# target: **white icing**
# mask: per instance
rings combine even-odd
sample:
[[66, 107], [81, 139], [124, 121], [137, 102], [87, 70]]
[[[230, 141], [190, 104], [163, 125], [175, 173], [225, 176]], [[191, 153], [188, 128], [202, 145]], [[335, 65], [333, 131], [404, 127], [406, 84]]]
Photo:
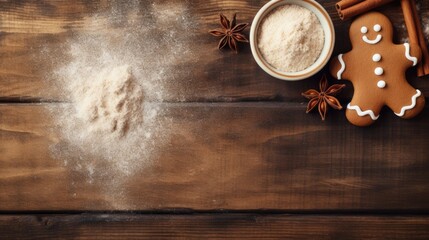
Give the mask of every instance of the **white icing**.
[[377, 53], [378, 54], [374, 54], [372, 58], [373, 61], [375, 62], [379, 62], [381, 59], [381, 55]]
[[349, 103], [347, 107], [347, 108], [351, 110], [355, 110], [360, 117], [362, 117], [368, 115], [372, 118], [371, 119], [375, 121], [376, 120], [380, 117], [379, 116], [375, 116], [374, 112], [371, 110], [362, 111], [360, 107], [356, 105], [353, 106]]
[[373, 40], [369, 40], [366, 35], [362, 37], [363, 41], [369, 44], [376, 44], [382, 40], [382, 35], [378, 34], [376, 38]]
[[368, 28], [365, 26], [364, 25], [361, 29], [361, 33], [364, 34], [366, 34], [368, 32]]
[[417, 64], [418, 60], [416, 57], [412, 57], [410, 54], [410, 47], [409, 43], [404, 43], [405, 49], [405, 57], [409, 60], [413, 62], [413, 66], [415, 66]]
[[375, 68], [374, 73], [378, 76], [382, 75], [384, 73], [384, 69], [380, 67], [376, 67], [378, 68]]
[[377, 24], [375, 25], [374, 25], [373, 29], [375, 30], [373, 31], [380, 32], [382, 28], [381, 25]]
[[416, 94], [412, 96], [412, 103], [409, 105], [402, 107], [401, 111], [399, 112], [401, 113], [395, 113], [396, 115], [401, 117], [404, 116], [406, 110], [408, 110], [413, 109], [416, 105], [416, 100], [420, 95], [421, 97], [421, 93], [417, 88], [416, 93]]
[[386, 86], [386, 82], [383, 80], [381, 80], [377, 82], [377, 87], [381, 89], [385, 88]]
[[345, 70], [346, 66], [344, 61], [342, 57], [343, 55], [344, 54], [339, 54], [338, 57], [338, 59], [341, 65], [341, 69], [337, 72], [337, 79], [340, 80], [341, 80], [342, 75]]

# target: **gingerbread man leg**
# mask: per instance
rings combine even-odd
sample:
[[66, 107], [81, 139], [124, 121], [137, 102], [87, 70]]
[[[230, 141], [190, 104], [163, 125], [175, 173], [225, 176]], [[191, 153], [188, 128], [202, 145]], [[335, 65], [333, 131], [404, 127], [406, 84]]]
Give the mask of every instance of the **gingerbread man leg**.
[[357, 126], [368, 126], [372, 124], [379, 118], [379, 114], [381, 110], [382, 106], [378, 101], [379, 100], [375, 98], [371, 98], [353, 98], [351, 102], [347, 105], [346, 116], [349, 121], [353, 124]]
[[395, 98], [387, 99], [386, 105], [390, 107], [394, 112], [398, 116], [402, 118], [407, 119], [411, 118], [419, 114], [423, 109], [425, 105], [425, 98], [423, 94], [420, 90], [415, 89], [408, 85], [408, 86], [397, 89], [394, 93]]

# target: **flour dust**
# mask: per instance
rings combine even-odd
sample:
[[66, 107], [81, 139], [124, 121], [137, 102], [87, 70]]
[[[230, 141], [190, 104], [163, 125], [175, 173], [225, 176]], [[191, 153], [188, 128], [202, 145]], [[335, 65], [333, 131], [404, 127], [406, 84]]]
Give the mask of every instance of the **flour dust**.
[[424, 6], [428, 3], [427, 2], [426, 0], [417, 0], [416, 3], [417, 10], [421, 20], [423, 30], [423, 34], [425, 35], [427, 45], [429, 42], [429, 12], [423, 10], [428, 8], [428, 6]]
[[[104, 184], [109, 191], [108, 195], [116, 195], [117, 199], [124, 198], [121, 188], [121, 183], [151, 162], [168, 141], [171, 130], [169, 126], [170, 119], [166, 118], [162, 102], [172, 94], [164, 86], [174, 81], [177, 77], [187, 73], [175, 68], [183, 59], [195, 57], [190, 50], [194, 25], [187, 8], [188, 3], [175, 1], [168, 3], [157, 1], [150, 2], [134, 1], [120, 2], [110, 1], [106, 12], [98, 12], [84, 19], [82, 28], [75, 34], [72, 29], [70, 38], [58, 49], [44, 49], [42, 56], [51, 58], [56, 67], [52, 74], [46, 78], [58, 91], [59, 97], [65, 101], [61, 106], [49, 107], [57, 126], [54, 132], [59, 132], [58, 142], [51, 147], [54, 157], [64, 161], [65, 165], [73, 171], [85, 176], [91, 184]], [[123, 203], [116, 202], [115, 207], [123, 207]]]
[[427, 12], [422, 14], [422, 22], [424, 33], [426, 39], [426, 43], [429, 44], [429, 12], [428, 14]]

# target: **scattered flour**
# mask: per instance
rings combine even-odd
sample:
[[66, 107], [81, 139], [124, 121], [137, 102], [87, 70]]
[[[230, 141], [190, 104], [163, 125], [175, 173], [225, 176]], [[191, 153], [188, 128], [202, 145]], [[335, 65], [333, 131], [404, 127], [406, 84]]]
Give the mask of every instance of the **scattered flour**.
[[404, 22], [403, 21], [400, 25], [396, 25], [394, 26], [398, 29], [398, 33], [399, 43], [402, 43], [409, 42], [408, 34], [406, 26]]
[[[164, 99], [168, 99], [170, 89], [164, 88], [182, 74], [189, 74], [177, 69], [183, 59], [194, 58], [191, 48], [193, 31], [196, 27], [187, 10], [187, 1], [176, 2], [142, 1], [109, 1], [110, 10], [106, 12], [97, 12], [85, 19], [82, 28], [76, 33], [71, 29], [72, 34], [68, 40], [59, 47], [47, 47], [41, 52], [41, 57], [51, 59], [53, 68], [52, 74], [46, 77], [48, 82], [57, 90], [59, 97], [64, 103], [47, 105], [57, 126], [52, 132], [58, 134], [57, 142], [50, 147], [54, 157], [64, 161], [65, 165], [79, 177], [86, 177], [89, 184], [99, 184], [106, 191], [105, 195], [113, 199], [111, 204], [118, 208], [132, 208], [128, 202], [122, 186], [127, 176], [131, 176], [149, 164], [169, 141], [171, 119], [166, 118], [167, 110], [162, 107]], [[79, 197], [75, 192], [72, 197]]]
[[420, 17], [424, 34], [426, 39], [427, 45], [429, 41], [429, 13], [428, 11], [424, 11], [424, 9], [428, 9], [428, 1], [426, 0], [416, 0], [416, 3], [417, 9], [419, 12]]
[[427, 44], [429, 44], [429, 13], [422, 13], [422, 25], [425, 37], [426, 37]]
[[[422, 11], [422, 9], [427, 9], [428, 7], [423, 5], [428, 4], [428, 1], [422, 0], [417, 0], [416, 2], [416, 6], [419, 13], [423, 30], [426, 40], [426, 44], [429, 44], [429, 12], [426, 11]], [[408, 34], [406, 29], [405, 22], [400, 25], [395, 27], [399, 28], [400, 42], [409, 42]]]
[[295, 5], [284, 5], [275, 9], [262, 21], [258, 35], [258, 46], [265, 60], [274, 67], [279, 70], [286, 72], [294, 72], [304, 70], [313, 64], [319, 56], [323, 48], [324, 42], [324, 33], [320, 22], [314, 13], [303, 7]]
[[425, 29], [424, 27], [425, 35], [428, 42], [429, 40], [429, 18], [427, 18], [425, 22]]

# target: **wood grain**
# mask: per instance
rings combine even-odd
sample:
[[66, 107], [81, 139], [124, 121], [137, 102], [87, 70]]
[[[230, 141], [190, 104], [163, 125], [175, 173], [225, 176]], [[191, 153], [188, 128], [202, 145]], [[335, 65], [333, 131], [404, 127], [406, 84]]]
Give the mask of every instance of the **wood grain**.
[[[114, 4], [108, 1], [77, 1], [51, 0], [49, 1], [5, 1], [0, 6], [0, 67], [0, 101], [60, 101], [65, 99], [59, 94], [60, 90], [53, 84], [46, 81], [58, 69], [60, 60], [68, 57], [68, 48], [63, 44], [78, 34], [93, 31], [104, 31], [109, 35], [120, 29], [124, 24], [111, 24], [105, 14]], [[172, 83], [166, 83], [164, 87], [171, 93], [163, 99], [170, 102], [181, 101], [203, 102], [222, 101], [301, 101], [300, 93], [310, 88], [315, 88], [322, 73], [304, 81], [294, 82], [279, 81], [267, 75], [259, 68], [251, 55], [249, 45], [243, 46], [239, 55], [226, 51], [221, 52], [216, 49], [217, 39], [207, 34], [208, 30], [218, 27], [218, 13], [223, 12], [228, 15], [238, 11], [239, 21], [251, 22], [257, 11], [267, 1], [201, 1], [188, 2], [187, 7], [198, 28], [194, 36], [190, 36], [195, 56], [191, 59], [181, 61], [175, 66], [178, 71], [189, 70], [192, 65], [191, 74], [179, 75]], [[334, 20], [337, 38], [335, 54], [349, 50], [348, 29], [349, 21], [344, 22], [339, 20], [334, 6], [335, 0], [320, 1]], [[380, 9], [391, 18], [396, 28], [396, 42], [407, 35], [403, 27], [402, 13], [399, 4], [394, 3]], [[415, 77], [415, 72], [411, 70], [408, 78], [413, 85], [422, 90], [425, 95], [429, 96], [429, 77], [419, 79]], [[128, 11], [135, 11], [125, 2], [117, 1], [118, 11], [126, 18]], [[149, 1], [141, 1], [138, 7], [142, 16], [150, 5]], [[420, 12], [429, 11], [429, 4], [425, 1], [421, 1]], [[348, 90], [340, 97], [350, 100], [352, 89], [350, 84]], [[46, 49], [55, 49], [55, 54], [46, 56]], [[89, 17], [98, 14], [97, 21], [92, 22]], [[138, 21], [151, 21], [143, 17]]]
[[425, 216], [380, 216], [366, 215], [362, 216], [334, 215], [326, 216], [322, 215], [250, 214], [218, 214], [164, 215], [112, 214], [79, 214], [75, 215], [0, 215], [0, 233], [2, 237], [9, 239], [139, 239], [223, 239], [227, 238], [240, 239], [371, 239], [401, 239], [405, 240], [420, 239], [427, 239], [429, 235], [429, 218]]
[[114, 173], [107, 171], [107, 176], [90, 178], [85, 167], [99, 160], [95, 159], [79, 159], [78, 154], [64, 166], [64, 159], [56, 159], [51, 153], [52, 146], [62, 141], [43, 105], [9, 104], [0, 106], [0, 210], [152, 210], [174, 208], [181, 208], [205, 210], [216, 209], [263, 209], [308, 210], [338, 209], [345, 210], [416, 210], [429, 208], [428, 141], [427, 107], [419, 118], [407, 121], [399, 119], [389, 111], [383, 111], [379, 122], [368, 128], [358, 128], [348, 124], [342, 112], [331, 112], [326, 122], [321, 122], [317, 114], [305, 116], [305, 105], [292, 103], [223, 103], [213, 104], [195, 103], [167, 104], [161, 106], [165, 111], [160, 123], [174, 130], [167, 144], [160, 145], [159, 154], [153, 157], [152, 164], [140, 168], [131, 176], [118, 180]]
[[[151, 21], [153, 16], [145, 15], [152, 1], [137, 1], [136, 8], [129, 8], [130, 1], [84, 0], [28, 0], [24, 1], [0, 0], [0, 103], [0, 133], [0, 237], [8, 239], [85, 239], [198, 238], [341, 239], [429, 239], [429, 220], [426, 214], [429, 208], [429, 191], [428, 106], [417, 119], [407, 121], [399, 119], [386, 109], [376, 124], [368, 128], [356, 128], [347, 123], [343, 112], [330, 112], [327, 121], [321, 122], [316, 114], [304, 115], [306, 104], [300, 94], [304, 90], [317, 87], [317, 82], [324, 70], [313, 78], [297, 82], [284, 82], [270, 77], [257, 66], [251, 55], [249, 46], [242, 46], [239, 55], [216, 49], [216, 39], [207, 34], [207, 30], [218, 27], [217, 19], [219, 11], [229, 15], [238, 12], [239, 21], [251, 22], [258, 9], [267, 1], [245, 0], [223, 1], [212, 0], [185, 1], [197, 29], [191, 37], [195, 59], [185, 59], [173, 67], [179, 71], [189, 71], [164, 87], [171, 93], [159, 105], [165, 110], [160, 123], [171, 131], [171, 137], [160, 146], [150, 165], [138, 167], [133, 175], [125, 178], [109, 168], [97, 169], [94, 175], [88, 167], [101, 161], [96, 158], [81, 158], [79, 154], [66, 158], [54, 151], [65, 142], [46, 107], [61, 108], [60, 103], [34, 103], [66, 101], [51, 76], [69, 57], [65, 43], [82, 33], [103, 31], [108, 36], [117, 32], [128, 20]], [[348, 28], [350, 21], [340, 21], [334, 7], [335, 0], [319, 0], [334, 20], [337, 41], [334, 54], [350, 50]], [[389, 16], [395, 27], [395, 40], [398, 44], [406, 36], [399, 2], [377, 9]], [[69, 211], [115, 210], [134, 210], [164, 214], [107, 214], [101, 213], [74, 214]], [[429, 97], [429, 77], [417, 79], [412, 69], [408, 74], [409, 81]], [[119, 20], [112, 24], [107, 14], [115, 6]], [[353, 95], [350, 83], [340, 98], [347, 100]], [[420, 12], [429, 12], [429, 2], [420, 0]], [[28, 211], [54, 211], [61, 214], [24, 214]], [[261, 214], [261, 212], [292, 212], [304, 214]], [[137, 11], [140, 18], [130, 18], [130, 11]], [[236, 210], [250, 214], [224, 213]], [[195, 214], [165, 214], [178, 211]], [[97, 21], [90, 20], [97, 14]], [[96, 173], [108, 169], [104, 174]]]

